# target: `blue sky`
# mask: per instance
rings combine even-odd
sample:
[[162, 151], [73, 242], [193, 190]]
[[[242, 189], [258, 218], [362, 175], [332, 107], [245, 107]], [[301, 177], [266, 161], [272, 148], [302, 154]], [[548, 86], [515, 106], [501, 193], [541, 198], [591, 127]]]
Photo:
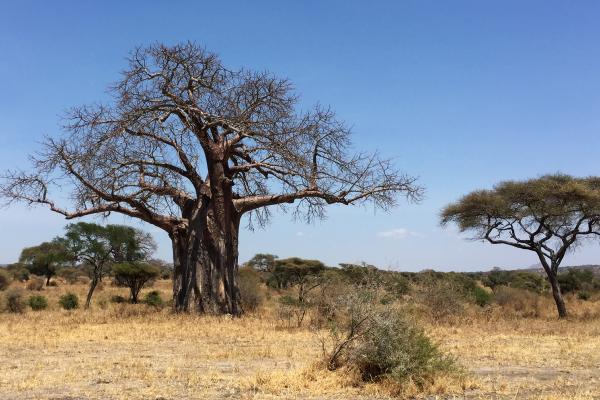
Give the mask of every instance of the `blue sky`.
[[[395, 157], [401, 169], [418, 177], [427, 190], [426, 199], [418, 205], [402, 204], [388, 215], [368, 208], [332, 207], [326, 220], [309, 225], [292, 221], [289, 215], [276, 216], [266, 230], [242, 233], [240, 249], [242, 262], [258, 251], [322, 259], [330, 264], [360, 260], [395, 269], [481, 270], [496, 266], [529, 266], [537, 260], [527, 252], [470, 241], [451, 228], [441, 229], [437, 223], [440, 209], [469, 191], [489, 187], [500, 180], [525, 178], [558, 171], [575, 175], [599, 175], [600, 123], [600, 2], [517, 1], [488, 2], [476, 1], [318, 1], [286, 2], [280, 1], [228, 2], [66, 1], [44, 2], [17, 1], [3, 3], [0, 20], [0, 169], [27, 166], [27, 155], [36, 150], [43, 134], [58, 134], [59, 115], [70, 106], [106, 100], [105, 87], [117, 79], [126, 55], [134, 46], [157, 42], [195, 41], [220, 54], [226, 65], [270, 71], [293, 81], [306, 107], [317, 102], [333, 106], [339, 117], [354, 127], [356, 148], [381, 151], [386, 156]], [[0, 263], [16, 261], [21, 248], [59, 235], [66, 221], [44, 209], [18, 206], [0, 210]], [[590, 243], [568, 257], [566, 264], [600, 263], [599, 243]], [[165, 233], [116, 216], [112, 221], [129, 223], [151, 231], [159, 243], [158, 257], [170, 260], [170, 245]]]

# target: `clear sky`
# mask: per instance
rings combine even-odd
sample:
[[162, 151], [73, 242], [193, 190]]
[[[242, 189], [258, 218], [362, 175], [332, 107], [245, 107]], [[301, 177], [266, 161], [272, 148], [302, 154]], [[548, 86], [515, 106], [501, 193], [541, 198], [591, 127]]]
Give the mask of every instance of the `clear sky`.
[[[598, 175], [600, 140], [600, 3], [595, 1], [347, 1], [316, 1], [274, 1], [3, 1], [0, 13], [0, 169], [27, 167], [27, 155], [36, 150], [43, 134], [58, 134], [59, 115], [70, 106], [106, 100], [105, 86], [117, 79], [127, 53], [135, 46], [157, 42], [195, 41], [220, 54], [226, 65], [270, 71], [293, 81], [306, 107], [316, 102], [329, 105], [354, 129], [356, 146], [396, 158], [401, 169], [418, 177], [427, 190], [425, 201], [417, 205], [402, 204], [388, 215], [368, 208], [333, 207], [327, 220], [310, 225], [294, 222], [286, 215], [277, 216], [265, 231], [242, 232], [240, 250], [242, 262], [257, 252], [322, 259], [330, 265], [363, 260], [384, 267], [400, 269], [479, 270], [497, 266], [516, 267], [533, 265], [537, 259], [527, 252], [467, 240], [453, 229], [441, 229], [438, 224], [439, 209], [473, 189], [488, 188], [504, 179], [520, 179], [558, 171], [575, 175]], [[36, 244], [60, 234], [65, 221], [44, 208], [11, 207], [0, 211], [0, 263], [15, 262], [22, 247]], [[568, 257], [566, 264], [600, 263], [600, 247], [593, 242]], [[125, 222], [151, 231], [159, 243], [158, 257], [170, 260], [170, 245], [165, 233], [132, 221], [114, 217], [113, 222]]]

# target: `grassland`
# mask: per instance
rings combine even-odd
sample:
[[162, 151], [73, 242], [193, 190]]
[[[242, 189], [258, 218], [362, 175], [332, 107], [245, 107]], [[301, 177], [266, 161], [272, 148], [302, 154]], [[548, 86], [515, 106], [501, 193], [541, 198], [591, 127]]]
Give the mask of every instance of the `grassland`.
[[[359, 383], [351, 371], [328, 372], [319, 366], [320, 348], [316, 334], [307, 328], [291, 328], [275, 317], [269, 305], [257, 313], [239, 318], [173, 315], [166, 309], [158, 311], [145, 305], [109, 304], [105, 307], [94, 306], [91, 310], [63, 311], [56, 306], [58, 295], [70, 290], [84, 297], [85, 285], [62, 285], [42, 291], [51, 305], [48, 310], [18, 314], [0, 313], [0, 399], [209, 399], [226, 398], [259, 399], [284, 398], [311, 399], [385, 398], [400, 393], [406, 397], [417, 396], [419, 391], [410, 382], [400, 389], [373, 383]], [[518, 318], [502, 309], [468, 310], [464, 315], [439, 323], [422, 319], [422, 324], [443, 350], [454, 355], [464, 371], [457, 375], [439, 377], [419, 396], [428, 398], [483, 399], [600, 399], [600, 320], [595, 315], [600, 309], [600, 303], [569, 300], [575, 315], [569, 322], [554, 319], [552, 303], [542, 304], [540, 316], [533, 318]], [[96, 294], [96, 303], [115, 294], [126, 295], [126, 290], [108, 286]], [[161, 281], [154, 285], [168, 297], [169, 281]]]

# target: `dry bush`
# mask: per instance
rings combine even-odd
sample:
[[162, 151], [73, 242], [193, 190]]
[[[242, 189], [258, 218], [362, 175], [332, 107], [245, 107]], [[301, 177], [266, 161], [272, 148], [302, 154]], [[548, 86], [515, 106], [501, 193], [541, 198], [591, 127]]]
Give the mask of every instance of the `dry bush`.
[[12, 280], [10, 275], [6, 270], [2, 269], [0, 269], [0, 291], [5, 290], [7, 289], [10, 284]]
[[39, 277], [32, 277], [28, 282], [26, 286], [27, 290], [34, 291], [39, 291], [43, 290], [44, 286], [45, 283], [43, 279]]
[[330, 320], [328, 334], [321, 337], [322, 350], [328, 370], [335, 370], [343, 367], [358, 370], [363, 381], [370, 381], [386, 379], [399, 383], [410, 381], [418, 385], [424, 385], [439, 374], [446, 373], [454, 368], [454, 360], [439, 351], [437, 347], [413, 321], [408, 319], [395, 308], [381, 303], [382, 291], [377, 287], [354, 287], [334, 300], [332, 306], [335, 310], [334, 317]]
[[23, 313], [26, 308], [26, 303], [23, 297], [23, 293], [22, 289], [15, 288], [6, 291], [5, 296], [5, 300], [4, 309], [11, 313]]
[[453, 317], [460, 315], [464, 312], [463, 299], [463, 295], [460, 288], [451, 282], [443, 281], [438, 281], [427, 284], [421, 289], [418, 298], [422, 304], [426, 306], [428, 310], [428, 316], [435, 321], [447, 321]]
[[240, 300], [242, 308], [244, 312], [253, 312], [263, 303], [264, 297], [261, 288], [261, 278], [260, 273], [250, 267], [241, 267], [238, 272], [237, 281], [240, 294]]
[[497, 286], [494, 291], [494, 301], [503, 308], [510, 311], [521, 317], [538, 317], [541, 315], [540, 304], [540, 296], [528, 290], [520, 289], [504, 286]]

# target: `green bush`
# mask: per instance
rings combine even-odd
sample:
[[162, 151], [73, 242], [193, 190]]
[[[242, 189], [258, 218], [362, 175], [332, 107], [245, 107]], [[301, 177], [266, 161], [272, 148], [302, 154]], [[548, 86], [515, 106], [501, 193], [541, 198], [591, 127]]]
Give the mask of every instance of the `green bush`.
[[7, 289], [10, 284], [12, 279], [11, 278], [10, 274], [5, 270], [4, 269], [0, 269], [0, 291], [3, 290]]
[[160, 292], [156, 290], [152, 290], [154, 291], [148, 292], [144, 298], [144, 303], [150, 306], [152, 306], [158, 308], [162, 308], [165, 304], [162, 298], [161, 297]]
[[76, 294], [72, 293], [68, 293], [60, 297], [59, 302], [60, 306], [64, 309], [66, 310], [70, 310], [75, 309], [79, 307], [79, 300]]
[[46, 297], [39, 295], [35, 295], [29, 297], [28, 303], [32, 310], [36, 311], [41, 310], [43, 310], [47, 308], [48, 304]]
[[493, 298], [492, 294], [487, 291], [483, 288], [476, 286], [473, 291], [473, 296], [475, 303], [481, 307], [485, 307], [485, 306], [490, 304]]
[[591, 295], [589, 292], [585, 291], [581, 291], [577, 293], [577, 298], [581, 300], [586, 301], [590, 299]]
[[6, 292], [5, 299], [6, 303], [5, 307], [8, 312], [15, 313], [24, 313], [26, 305], [23, 299], [23, 291], [20, 289], [11, 289]]

